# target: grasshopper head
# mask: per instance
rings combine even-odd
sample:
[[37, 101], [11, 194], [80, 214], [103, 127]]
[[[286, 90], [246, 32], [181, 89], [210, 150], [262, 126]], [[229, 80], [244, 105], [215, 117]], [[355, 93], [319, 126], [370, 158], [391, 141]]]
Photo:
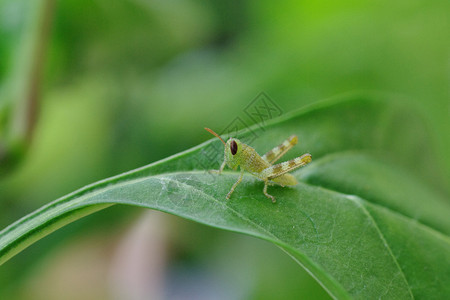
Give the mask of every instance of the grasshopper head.
[[225, 147], [224, 156], [225, 156], [225, 160], [228, 166], [232, 169], [236, 170], [240, 163], [241, 154], [242, 148], [242, 144], [238, 139], [232, 138], [231, 138], [225, 143], [221, 137], [216, 133], [212, 130], [208, 128], [204, 128], [206, 130], [221, 140]]
[[225, 145], [225, 160], [230, 168], [236, 170], [240, 163], [241, 154], [242, 148], [242, 144], [239, 140], [234, 138], [230, 138]]

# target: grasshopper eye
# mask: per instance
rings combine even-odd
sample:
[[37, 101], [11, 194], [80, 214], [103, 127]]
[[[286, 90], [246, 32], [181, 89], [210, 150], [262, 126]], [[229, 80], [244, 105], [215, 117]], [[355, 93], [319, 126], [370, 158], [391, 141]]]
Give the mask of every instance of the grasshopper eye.
[[234, 155], [237, 153], [238, 148], [237, 143], [233, 140], [232, 142], [231, 140], [230, 146], [231, 154]]

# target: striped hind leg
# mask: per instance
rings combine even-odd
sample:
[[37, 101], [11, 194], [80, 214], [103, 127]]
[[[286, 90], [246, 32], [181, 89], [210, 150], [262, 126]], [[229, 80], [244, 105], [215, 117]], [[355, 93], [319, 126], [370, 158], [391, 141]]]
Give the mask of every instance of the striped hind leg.
[[271, 150], [261, 157], [270, 164], [274, 163], [279, 159], [288, 151], [295, 145], [296, 145], [298, 141], [298, 137], [294, 135], [291, 135], [290, 137], [281, 144]]
[[260, 178], [263, 178], [263, 180], [268, 179], [272, 179], [280, 176], [291, 171], [307, 164], [312, 161], [311, 155], [308, 153], [301, 156], [291, 160], [271, 166], [263, 170], [260, 175]]

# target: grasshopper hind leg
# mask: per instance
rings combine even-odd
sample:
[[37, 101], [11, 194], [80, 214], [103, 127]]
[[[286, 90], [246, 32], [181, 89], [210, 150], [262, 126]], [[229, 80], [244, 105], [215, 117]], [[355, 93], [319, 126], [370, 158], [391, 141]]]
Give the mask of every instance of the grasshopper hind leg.
[[276, 202], [275, 197], [267, 193], [267, 189], [269, 182], [270, 181], [266, 180], [263, 182], [265, 183], [264, 187], [263, 192], [265, 196], [272, 200], [273, 204], [274, 203]]

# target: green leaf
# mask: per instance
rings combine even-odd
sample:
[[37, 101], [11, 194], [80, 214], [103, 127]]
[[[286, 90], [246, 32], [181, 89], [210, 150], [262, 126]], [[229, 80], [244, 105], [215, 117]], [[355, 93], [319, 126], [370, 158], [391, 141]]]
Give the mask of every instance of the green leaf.
[[252, 140], [252, 144], [261, 154], [269, 150], [291, 134], [299, 135], [300, 144], [286, 155], [286, 160], [308, 151], [313, 155], [313, 163], [293, 173], [301, 182], [295, 187], [269, 187], [269, 192], [276, 197], [278, 203], [274, 204], [262, 194], [263, 183], [248, 175], [238, 187], [230, 200], [226, 201], [225, 196], [237, 178], [237, 173], [228, 170], [220, 176], [208, 174], [205, 169], [217, 168], [223, 157], [223, 145], [215, 138], [189, 150], [141, 168], [88, 186], [55, 201], [16, 222], [0, 232], [0, 263], [4, 262], [23, 249], [58, 228], [81, 217], [114, 204], [126, 204], [159, 210], [214, 227], [255, 236], [276, 244], [307, 270], [334, 298], [448, 298], [450, 294], [450, 219], [450, 204], [442, 191], [443, 179], [437, 175], [429, 140], [420, 119], [399, 103], [375, 98], [354, 96], [320, 103], [240, 133], [238, 137], [243, 141]]

